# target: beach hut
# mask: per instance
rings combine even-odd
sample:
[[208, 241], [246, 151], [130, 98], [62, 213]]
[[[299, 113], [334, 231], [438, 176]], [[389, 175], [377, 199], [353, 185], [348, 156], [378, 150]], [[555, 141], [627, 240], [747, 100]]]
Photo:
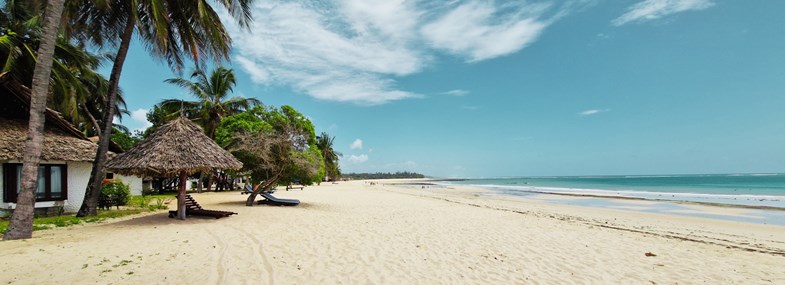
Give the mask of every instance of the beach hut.
[[183, 116], [181, 116], [158, 128], [146, 139], [127, 151], [112, 158], [106, 163], [106, 168], [117, 173], [130, 175], [165, 176], [180, 175], [180, 184], [178, 196], [178, 215], [179, 219], [185, 219], [185, 196], [187, 176], [196, 172], [209, 171], [214, 168], [223, 169], [238, 169], [242, 168], [242, 163], [204, 134], [201, 128]]
[[[46, 108], [45, 115], [44, 139], [39, 168], [38, 187], [35, 193], [37, 199], [34, 205], [37, 214], [45, 215], [77, 212], [81, 206], [98, 146], [58, 113], [52, 109]], [[17, 195], [20, 190], [21, 170], [25, 148], [25, 141], [28, 136], [30, 90], [12, 77], [4, 76], [0, 78], [0, 193], [0, 218], [9, 215], [16, 207]], [[134, 176], [122, 177], [116, 176], [132, 186], [132, 193], [141, 195], [142, 178]], [[110, 155], [124, 151], [118, 145], [110, 142]]]

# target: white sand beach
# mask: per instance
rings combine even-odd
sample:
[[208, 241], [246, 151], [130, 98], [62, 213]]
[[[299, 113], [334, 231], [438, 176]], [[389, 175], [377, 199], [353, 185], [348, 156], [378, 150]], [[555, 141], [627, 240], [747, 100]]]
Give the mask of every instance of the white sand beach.
[[[785, 227], [618, 210], [559, 205], [510, 197], [481, 195], [481, 189], [405, 186], [392, 184], [401, 181], [377, 181], [375, 185], [359, 181], [308, 187], [302, 191], [277, 191], [277, 197], [300, 199], [303, 203], [296, 207], [244, 206], [245, 196], [236, 192], [193, 194], [206, 209], [235, 211], [238, 215], [220, 219], [194, 217], [184, 221], [171, 219], [163, 212], [116, 221], [35, 232], [33, 239], [0, 242], [0, 284], [569, 284], [573, 283], [588, 284], [785, 284]], [[711, 208], [732, 214], [736, 209]]]

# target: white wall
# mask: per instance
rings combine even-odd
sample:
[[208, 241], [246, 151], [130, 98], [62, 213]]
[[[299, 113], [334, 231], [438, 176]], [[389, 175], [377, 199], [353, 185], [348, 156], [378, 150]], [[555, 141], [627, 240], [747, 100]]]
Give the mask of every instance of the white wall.
[[[41, 161], [42, 164], [67, 164], [67, 179], [68, 199], [62, 202], [56, 201], [40, 202], [36, 202], [35, 208], [52, 207], [62, 203], [65, 212], [70, 213], [78, 211], [84, 198], [85, 191], [89, 178], [92, 167], [91, 162], [75, 162], [53, 161]], [[6, 203], [0, 194], [0, 209], [15, 209], [16, 203]], [[5, 187], [3, 179], [2, 167], [0, 167], [0, 184], [4, 192]], [[22, 163], [18, 161], [2, 161], [0, 164], [5, 163]], [[6, 213], [0, 213], [1, 217]]]
[[116, 174], [114, 175], [115, 179], [120, 179], [124, 183], [128, 185], [129, 185], [131, 195], [137, 196], [142, 195], [143, 185], [143, 180], [141, 177], [135, 176], [127, 176]]
[[87, 187], [92, 167], [92, 162], [67, 162], [68, 172], [68, 200], [65, 201], [64, 206], [65, 213], [72, 213], [78, 211], [84, 199], [86, 187]]
[[[67, 166], [67, 179], [68, 199], [64, 201], [58, 201], [36, 202], [35, 208], [52, 207], [58, 205], [62, 205], [66, 213], [73, 213], [78, 211], [84, 199], [86, 189], [92, 168], [92, 163], [88, 162], [43, 161], [40, 162], [43, 164], [61, 164], [65, 163]], [[141, 177], [133, 176], [128, 176], [114, 175], [130, 186], [131, 195], [142, 195], [143, 181]], [[6, 203], [0, 194], [0, 217], [6, 216], [7, 212], [3, 209], [15, 209], [16, 203]], [[3, 171], [0, 167], [0, 191], [4, 191]], [[19, 161], [0, 161], [0, 166], [5, 163], [22, 163]]]

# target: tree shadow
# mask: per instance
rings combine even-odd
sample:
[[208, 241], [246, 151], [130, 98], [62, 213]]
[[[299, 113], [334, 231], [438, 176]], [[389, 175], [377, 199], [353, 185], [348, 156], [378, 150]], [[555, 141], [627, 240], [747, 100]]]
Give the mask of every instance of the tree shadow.
[[188, 216], [186, 220], [181, 220], [174, 218], [168, 218], [168, 211], [161, 211], [161, 212], [144, 216], [133, 218], [126, 220], [104, 224], [103, 226], [108, 226], [112, 227], [123, 226], [138, 227], [136, 226], [148, 227], [152, 227], [182, 224], [204, 224], [216, 221], [215, 217], [195, 216]]

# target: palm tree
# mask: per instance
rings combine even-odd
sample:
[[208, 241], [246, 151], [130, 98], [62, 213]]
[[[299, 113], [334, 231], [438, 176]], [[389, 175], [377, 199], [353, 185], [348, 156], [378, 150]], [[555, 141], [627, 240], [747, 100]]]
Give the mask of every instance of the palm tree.
[[[68, 38], [61, 34], [57, 39], [55, 47], [50, 86], [49, 90], [51, 94], [47, 106], [61, 113], [63, 117], [89, 135], [97, 134], [100, 130], [98, 123], [102, 121], [102, 111], [108, 87], [108, 82], [106, 78], [95, 71], [107, 56], [93, 54], [87, 51], [83, 45]], [[30, 2], [7, 1], [0, 11], [0, 27], [5, 28], [0, 33], [0, 60], [3, 64], [0, 76], [13, 84], [19, 84], [30, 87], [32, 83], [32, 77], [35, 66], [35, 52], [39, 43], [38, 33], [39, 17], [35, 11], [43, 9]], [[125, 100], [120, 96], [116, 105], [118, 115], [128, 113], [125, 107]]]
[[206, 135], [212, 139], [215, 139], [215, 133], [222, 118], [242, 112], [261, 103], [260, 101], [254, 98], [246, 98], [237, 96], [228, 98], [236, 83], [233, 70], [222, 67], [218, 67], [208, 77], [205, 72], [199, 69], [194, 70], [190, 77], [196, 81], [191, 81], [184, 78], [171, 78], [164, 81], [179, 86], [188, 90], [197, 100], [195, 101], [187, 101], [176, 99], [169, 99], [165, 100], [160, 103], [161, 108], [172, 110], [180, 107], [187, 117], [201, 124], [204, 129]]
[[36, 55], [37, 60], [32, 81], [32, 90], [30, 106], [30, 116], [28, 128], [28, 137], [25, 143], [25, 150], [21, 178], [21, 190], [18, 196], [17, 205], [4, 236], [5, 240], [32, 238], [32, 224], [34, 216], [35, 192], [37, 185], [38, 170], [42, 148], [45, 118], [44, 114], [46, 107], [48, 91], [58, 28], [62, 16], [65, 0], [48, 0], [44, 15], [39, 47]]
[[341, 174], [338, 165], [338, 161], [342, 154], [337, 152], [333, 149], [334, 141], [335, 138], [330, 136], [326, 132], [322, 132], [319, 136], [316, 137], [316, 146], [320, 151], [322, 155], [327, 175], [331, 178], [334, 178]]
[[[219, 60], [228, 59], [231, 40], [218, 15], [206, 0], [113, 0], [109, 9], [87, 9], [80, 16], [97, 23], [94, 32], [94, 40], [113, 33], [120, 34], [118, 48], [110, 75], [103, 125], [91, 175], [82, 205], [76, 216], [96, 216], [98, 195], [101, 186], [112, 127], [113, 107], [117, 98], [117, 88], [124, 63], [134, 32], [138, 32], [139, 37], [154, 56], [164, 59], [173, 68], [178, 70], [182, 69], [184, 56], [188, 56], [200, 65], [208, 58]], [[215, 2], [223, 6], [245, 28], [251, 20], [250, 5], [253, 0], [220, 0]]]
[[[70, 120], [76, 126], [88, 136], [100, 136], [105, 112], [104, 109], [107, 104], [107, 100], [106, 96], [109, 88], [108, 80], [98, 73], [96, 76], [84, 76], [80, 79], [85, 89], [89, 92], [87, 96], [79, 96], [76, 94], [63, 98], [67, 100], [63, 106], [55, 106], [54, 109], [64, 114], [68, 112], [75, 113]], [[123, 115], [130, 115], [123, 95], [122, 90], [117, 90], [117, 98], [114, 107], [115, 118], [122, 122]], [[114, 128], [126, 128], [118, 124], [114, 124]], [[70, 116], [65, 116], [67, 120]]]
[[[178, 110], [183, 113], [189, 118], [201, 124], [206, 135], [214, 141], [216, 131], [223, 117], [240, 113], [262, 103], [254, 98], [228, 97], [236, 83], [233, 70], [218, 66], [208, 77], [204, 71], [196, 69], [192, 72], [191, 77], [194, 81], [183, 78], [171, 78], [164, 81], [187, 89], [198, 101], [187, 101], [175, 99], [169, 99], [162, 101], [159, 105], [161, 110]], [[201, 193], [203, 187], [202, 174], [198, 174], [199, 181], [197, 185], [197, 192]], [[207, 181], [211, 178], [211, 174], [207, 174]]]

